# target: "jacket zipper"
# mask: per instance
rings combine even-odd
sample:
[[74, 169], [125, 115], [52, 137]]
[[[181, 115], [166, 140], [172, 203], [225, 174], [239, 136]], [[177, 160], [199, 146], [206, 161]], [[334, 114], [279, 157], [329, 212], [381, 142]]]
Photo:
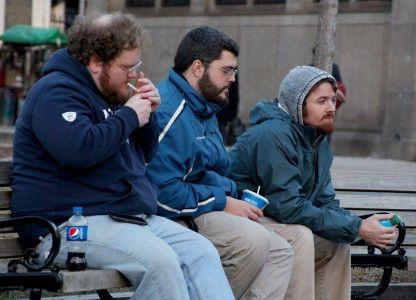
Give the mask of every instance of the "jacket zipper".
[[313, 147], [313, 156], [314, 170], [314, 174], [313, 191], [314, 191], [317, 185], [318, 181], [317, 179], [318, 175], [318, 171], [317, 156], [317, 147], [322, 138], [322, 134], [320, 134], [316, 139], [314, 142]]

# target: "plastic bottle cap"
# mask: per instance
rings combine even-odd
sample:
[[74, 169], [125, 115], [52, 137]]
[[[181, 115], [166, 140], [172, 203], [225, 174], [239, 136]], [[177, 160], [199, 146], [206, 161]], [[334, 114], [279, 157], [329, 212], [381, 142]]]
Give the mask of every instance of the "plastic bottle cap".
[[392, 218], [384, 220], [380, 220], [379, 223], [383, 226], [388, 227], [392, 227], [400, 224], [401, 220], [401, 219], [398, 215], [394, 214]]
[[398, 215], [394, 214], [394, 215], [390, 220], [390, 222], [393, 226], [396, 225], [400, 224], [401, 219], [400, 218]]
[[73, 214], [77, 214], [82, 215], [83, 211], [83, 208], [81, 207], [73, 207]]

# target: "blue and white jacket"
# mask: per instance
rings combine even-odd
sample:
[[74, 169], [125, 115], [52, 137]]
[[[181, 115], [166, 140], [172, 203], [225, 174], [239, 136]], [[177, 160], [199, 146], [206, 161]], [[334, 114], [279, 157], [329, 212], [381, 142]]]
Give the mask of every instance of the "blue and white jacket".
[[185, 78], [171, 69], [168, 78], [162, 81], [158, 86], [162, 101], [157, 113], [161, 133], [159, 137], [159, 146], [155, 156], [148, 165], [147, 173], [149, 178], [158, 186], [160, 193], [158, 204], [158, 214], [173, 219], [186, 215], [195, 217], [211, 211], [218, 211], [223, 210], [226, 204], [226, 195], [236, 196], [236, 184], [226, 176], [229, 166], [229, 159], [219, 130], [215, 113], [220, 107], [207, 101], [196, 91], [192, 88]]
[[33, 86], [27, 97], [22, 111], [17, 120], [13, 148], [12, 192], [11, 206], [13, 216], [37, 215], [48, 219], [58, 224], [70, 217], [74, 206], [83, 206], [86, 215], [102, 215], [114, 212], [133, 214], [145, 213], [150, 214], [156, 213], [158, 189], [145, 177], [145, 161], [149, 161], [156, 149], [159, 132], [155, 116], [144, 126], [140, 128], [137, 116], [134, 110], [128, 107], [108, 104], [96, 85], [87, 68], [74, 58], [67, 49], [56, 51], [43, 70], [45, 76]]

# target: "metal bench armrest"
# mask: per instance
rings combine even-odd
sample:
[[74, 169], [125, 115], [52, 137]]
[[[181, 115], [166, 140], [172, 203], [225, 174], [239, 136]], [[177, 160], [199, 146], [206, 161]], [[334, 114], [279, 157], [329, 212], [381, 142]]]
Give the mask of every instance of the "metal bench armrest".
[[[351, 254], [351, 263], [352, 267], [369, 268], [374, 267], [383, 269], [383, 274], [378, 286], [368, 291], [360, 291], [362, 292], [354, 291], [352, 293], [352, 299], [371, 299], [382, 294], [387, 288], [390, 282], [393, 268], [402, 269], [402, 270], [407, 268], [407, 258], [405, 255], [406, 251], [402, 248], [400, 248], [404, 240], [406, 233], [406, 228], [404, 223], [402, 220], [399, 225], [397, 225], [399, 232], [398, 236], [394, 245], [386, 249], [382, 248], [377, 248], [383, 253], [379, 254], [375, 254], [375, 246], [369, 245], [363, 240], [359, 240], [351, 245], [364, 246], [368, 246], [368, 254]], [[373, 214], [365, 215], [359, 217], [365, 219], [373, 215]], [[392, 254], [397, 250], [398, 254]]]
[[[30, 248], [25, 251], [24, 257], [24, 261], [19, 263], [24, 266], [30, 271], [39, 271], [46, 268], [51, 266], [59, 251], [60, 250], [61, 236], [55, 224], [50, 221], [40, 217], [34, 216], [28, 216], [24, 217], [12, 218], [11, 219], [0, 221], [0, 228], [10, 227], [14, 227], [18, 225], [22, 225], [37, 224], [47, 229], [51, 235], [52, 239], [52, 246], [47, 257], [44, 261], [40, 262], [37, 260], [38, 256], [38, 252], [34, 249]], [[9, 271], [13, 271], [13, 268], [17, 268], [19, 261], [13, 260], [9, 263]]]

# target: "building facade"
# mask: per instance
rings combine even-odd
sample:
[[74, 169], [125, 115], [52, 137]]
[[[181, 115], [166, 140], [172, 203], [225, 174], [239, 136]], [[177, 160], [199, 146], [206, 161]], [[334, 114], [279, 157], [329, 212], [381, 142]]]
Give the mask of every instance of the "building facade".
[[[334, 152], [338, 155], [348, 155], [369, 156], [410, 160], [416, 160], [416, 118], [411, 118], [416, 111], [416, 16], [416, 0], [346, 0], [339, 2], [339, 12], [337, 20], [335, 62], [339, 65], [342, 77], [347, 89], [347, 101], [340, 109], [337, 115], [337, 129], [333, 137]], [[240, 100], [239, 115], [244, 122], [248, 122], [248, 113], [257, 101], [264, 98], [270, 99], [275, 98], [280, 81], [290, 68], [302, 64], [310, 64], [312, 60], [311, 50], [315, 43], [319, 6], [319, 0], [202, 0], [92, 0], [87, 2], [86, 13], [120, 11], [135, 15], [152, 36], [152, 44], [144, 52], [144, 71], [156, 82], [162, 79], [173, 62], [173, 57], [181, 37], [189, 30], [202, 24], [209, 24], [220, 28], [235, 38], [241, 46], [239, 61], [240, 83]]]
[[[339, 65], [342, 77], [347, 89], [347, 101], [340, 109], [337, 115], [336, 131], [332, 140], [334, 151], [337, 155], [353, 155], [412, 160], [416, 160], [416, 120], [413, 116], [416, 112], [416, 10], [416, 0], [340, 0], [336, 34], [335, 62]], [[173, 63], [173, 57], [180, 40], [187, 31], [202, 24], [213, 25], [225, 31], [237, 40], [242, 48], [239, 58], [240, 100], [239, 117], [247, 124], [249, 111], [259, 99], [274, 99], [281, 79], [292, 67], [302, 64], [310, 64], [312, 60], [312, 49], [315, 43], [319, 8], [319, 0], [83, 0], [78, 2], [83, 13], [88, 14], [119, 11], [134, 14], [152, 36], [152, 42], [143, 55], [143, 68], [148, 77], [157, 82], [163, 78]], [[32, 2], [20, 0], [12, 2]]]

